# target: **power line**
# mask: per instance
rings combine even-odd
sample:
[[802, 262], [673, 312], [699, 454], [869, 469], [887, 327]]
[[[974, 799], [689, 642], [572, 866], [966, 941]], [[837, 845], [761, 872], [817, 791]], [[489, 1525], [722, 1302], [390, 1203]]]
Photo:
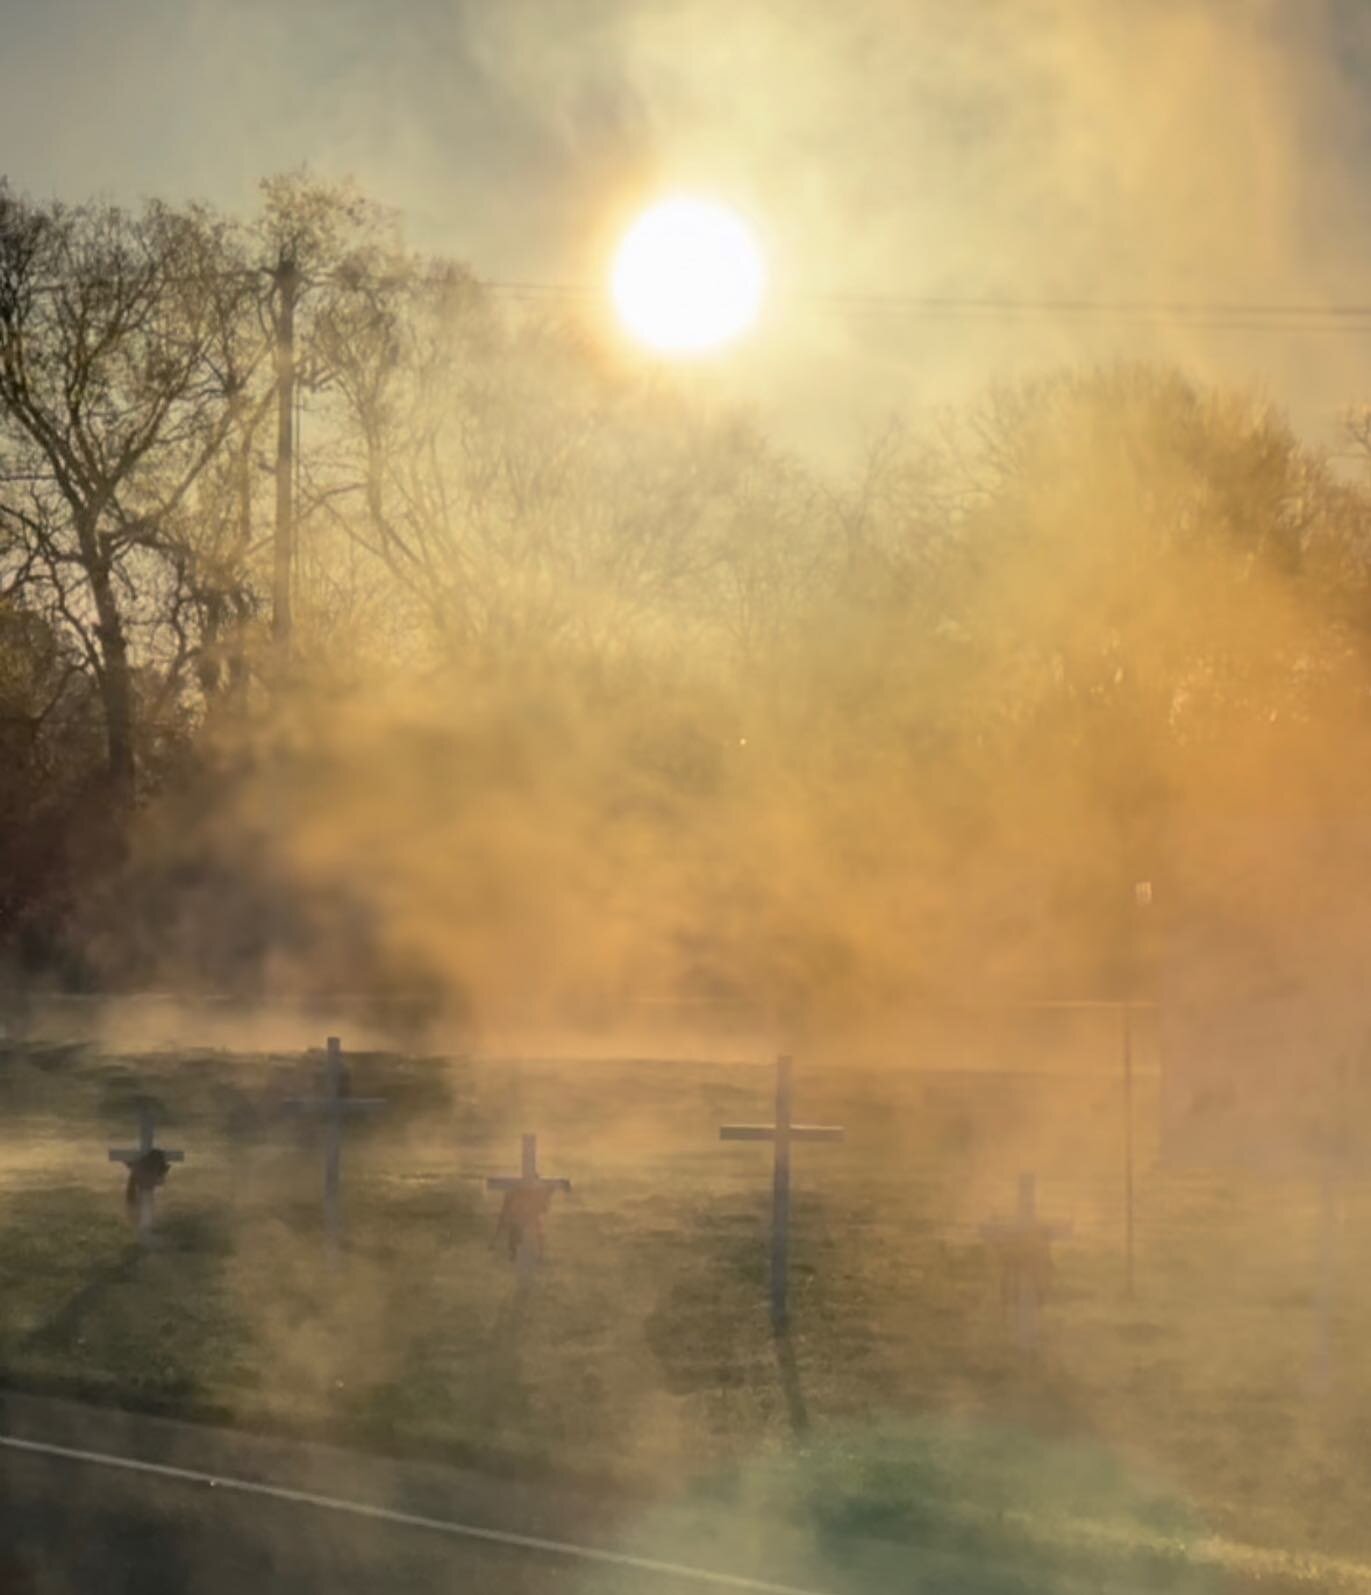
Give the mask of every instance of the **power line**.
[[[929, 319], [1030, 319], [1139, 324], [1173, 321], [1213, 330], [1240, 331], [1282, 330], [1330, 332], [1371, 331], [1371, 302], [1341, 302], [1331, 303], [1123, 298], [1093, 299], [1080, 297], [1005, 295], [952, 295], [886, 291], [827, 291], [795, 294], [795, 303], [866, 315], [901, 315]], [[487, 291], [530, 300], [587, 298], [602, 293], [602, 288], [592, 283], [499, 278], [476, 282]]]
[[[1122, 297], [1102, 298], [992, 294], [978, 295], [921, 294], [913, 292], [837, 290], [795, 293], [792, 303], [860, 318], [903, 317], [928, 320], [1004, 320], [1147, 326], [1165, 323], [1212, 331], [1358, 334], [1371, 331], [1371, 302], [1329, 302]], [[464, 277], [456, 267], [453, 271], [364, 275], [344, 270], [322, 274], [313, 281], [347, 289], [403, 287], [444, 291], [467, 289], [525, 302], [583, 302], [604, 295], [604, 285], [586, 281]], [[167, 286], [194, 286], [228, 282], [269, 282], [273, 274], [268, 268], [242, 267], [222, 271], [162, 277], [156, 281]], [[42, 295], [68, 292], [72, 283], [47, 281], [26, 285], [24, 292]], [[86, 277], [85, 285], [115, 287], [127, 284], [127, 279]]]
[[861, 293], [842, 291], [811, 296], [817, 299], [854, 308], [900, 306], [926, 310], [971, 311], [983, 310], [1016, 313], [1207, 316], [1371, 319], [1371, 302], [1337, 303], [1126, 298], [1098, 299], [1075, 297], [988, 295], [942, 295], [884, 292]]

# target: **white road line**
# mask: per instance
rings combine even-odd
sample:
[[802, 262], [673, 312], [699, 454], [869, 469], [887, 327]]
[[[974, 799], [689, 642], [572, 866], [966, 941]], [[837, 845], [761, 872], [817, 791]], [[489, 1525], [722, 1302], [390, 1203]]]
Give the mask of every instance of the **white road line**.
[[361, 1518], [432, 1531], [455, 1537], [543, 1553], [762, 1595], [824, 1595], [824, 1592], [562, 1541], [477, 1526], [279, 1486], [111, 1454], [0, 1435], [0, 1447], [181, 1481], [352, 1515]]

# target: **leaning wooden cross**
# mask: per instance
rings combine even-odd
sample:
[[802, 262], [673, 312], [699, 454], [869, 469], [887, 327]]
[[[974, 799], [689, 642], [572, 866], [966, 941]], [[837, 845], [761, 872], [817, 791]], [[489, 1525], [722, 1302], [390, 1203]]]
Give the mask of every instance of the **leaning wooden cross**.
[[321, 1098], [299, 1098], [290, 1100], [290, 1106], [323, 1115], [325, 1128], [323, 1205], [326, 1247], [335, 1255], [341, 1246], [342, 1220], [340, 1196], [343, 1122], [348, 1114], [374, 1111], [384, 1106], [384, 1099], [351, 1097], [339, 1037], [328, 1037], [325, 1070], [325, 1095]]
[[1031, 1350], [1037, 1343], [1039, 1310], [1048, 1292], [1052, 1272], [1051, 1243], [1070, 1234], [1072, 1226], [1047, 1224], [1038, 1218], [1036, 1207], [1036, 1177], [1031, 1171], [1019, 1174], [1017, 1212], [1013, 1221], [997, 1220], [982, 1226], [982, 1232], [999, 1256], [1002, 1302], [1007, 1313], [1012, 1307], [1020, 1350]]
[[151, 1105], [144, 1103], [139, 1108], [139, 1145], [135, 1148], [109, 1148], [108, 1161], [121, 1163], [128, 1168], [127, 1201], [135, 1216], [137, 1234], [140, 1244], [150, 1245], [152, 1235], [155, 1191], [164, 1182], [171, 1164], [184, 1162], [185, 1154], [181, 1150], [161, 1148], [156, 1145], [154, 1120]]
[[786, 1323], [788, 1308], [788, 1245], [790, 1194], [791, 1146], [793, 1142], [841, 1142], [845, 1134], [843, 1127], [797, 1125], [793, 1123], [793, 1070], [791, 1057], [783, 1056], [777, 1060], [776, 1108], [774, 1125], [728, 1125], [720, 1128], [720, 1139], [727, 1141], [770, 1141], [774, 1143], [773, 1205], [771, 1261], [771, 1314], [773, 1325], [779, 1329]]
[[486, 1180], [487, 1189], [505, 1192], [505, 1197], [497, 1224], [497, 1237], [505, 1236], [511, 1260], [516, 1262], [521, 1276], [527, 1276], [543, 1255], [542, 1218], [555, 1191], [570, 1192], [572, 1183], [568, 1179], [541, 1176], [537, 1169], [537, 1134], [525, 1133], [522, 1137], [521, 1173], [517, 1176], [493, 1176]]

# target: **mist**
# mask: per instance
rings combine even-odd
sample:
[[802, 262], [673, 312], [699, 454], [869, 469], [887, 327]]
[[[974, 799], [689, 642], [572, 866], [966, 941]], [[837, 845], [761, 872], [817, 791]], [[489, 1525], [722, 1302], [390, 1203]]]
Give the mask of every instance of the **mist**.
[[[1371, 25], [1352, 4], [871, 0], [852, 6], [425, 4], [94, 6], [79, 0], [7, 18], [0, 194], [0, 1093], [15, 1132], [0, 1154], [0, 1385], [339, 1444], [304, 1474], [412, 1507], [435, 1477], [371, 1474], [357, 1457], [492, 1466], [536, 1492], [583, 1457], [642, 1542], [688, 1558], [707, 1542], [755, 1571], [790, 1532], [796, 1578], [897, 1588], [866, 1539], [1104, 1581], [1101, 1545], [1184, 1579], [1366, 1577], [1362, 1500], [1366, 1291], [1338, 1259], [1365, 1211], [1371, 1032], [1361, 969], [1371, 923], [1371, 436], [1363, 375]], [[675, 364], [635, 345], [604, 287], [613, 244], [648, 202], [681, 190], [724, 204], [754, 231], [768, 267], [762, 316], [736, 344]], [[794, 1269], [777, 1308], [782, 1155], [719, 1140], [782, 1139], [791, 1070], [795, 1061], [797, 1138]], [[188, 1155], [140, 1195], [126, 1138], [154, 1131]], [[549, 1197], [533, 1223], [504, 1201], [524, 1185]], [[552, 1191], [516, 1174], [533, 1134]]]
[[[754, 215], [765, 236], [777, 289], [765, 336], [708, 379], [732, 397], [765, 408], [804, 449], [845, 461], [887, 417], [968, 399], [988, 382], [1055, 364], [1149, 354], [1186, 361], [1203, 378], [1262, 386], [1322, 442], [1335, 439], [1338, 411], [1359, 397], [1360, 336], [1190, 324], [1159, 314], [1136, 324], [1059, 325], [1033, 317], [950, 317], [829, 302], [821, 296], [892, 294], [1245, 303], [1359, 301], [1369, 216], [1361, 172], [1369, 131], [1362, 84], [1371, 50], [1361, 9], [1349, 0], [1218, 8], [1198, 0], [1082, 7], [1057, 0], [964, 7], [871, 1], [836, 14], [824, 6], [727, 8], [706, 0], [627, 7], [595, 0], [563, 19], [536, 5], [408, 5], [403, 28], [366, 2], [295, 7], [288, 25], [262, 5], [138, 6], [117, 16], [77, 0], [11, 18], [13, 56], [43, 63], [9, 83], [0, 118], [11, 178], [36, 194], [207, 197], [247, 214], [259, 176], [307, 162], [327, 178], [349, 175], [405, 212], [416, 244], [470, 261], [487, 277], [597, 284], [615, 231], [652, 191], [703, 185]], [[109, 128], [91, 91], [115, 52], [130, 113]], [[57, 89], [66, 111], [52, 128], [33, 101]], [[164, 138], [179, 118], [189, 135]]]

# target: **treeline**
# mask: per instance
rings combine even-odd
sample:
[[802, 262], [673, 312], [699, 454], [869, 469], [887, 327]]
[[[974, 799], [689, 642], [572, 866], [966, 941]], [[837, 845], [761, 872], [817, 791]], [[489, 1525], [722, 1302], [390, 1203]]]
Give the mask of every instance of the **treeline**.
[[428, 988], [490, 1011], [593, 1014], [637, 995], [735, 996], [809, 1017], [881, 1010], [934, 993], [1112, 990], [1137, 976], [1132, 882], [1203, 876], [1223, 819], [1274, 810], [1334, 826], [1359, 804], [1367, 725], [1371, 501], [1265, 405], [1144, 366], [1053, 375], [917, 429], [892, 429], [841, 482], [783, 454], [748, 419], [708, 409], [613, 350], [581, 316], [495, 299], [466, 268], [407, 253], [393, 217], [350, 191], [295, 177], [270, 181], [251, 224], [201, 208], [38, 205], [0, 188], [0, 955], [17, 975], [75, 985]]

